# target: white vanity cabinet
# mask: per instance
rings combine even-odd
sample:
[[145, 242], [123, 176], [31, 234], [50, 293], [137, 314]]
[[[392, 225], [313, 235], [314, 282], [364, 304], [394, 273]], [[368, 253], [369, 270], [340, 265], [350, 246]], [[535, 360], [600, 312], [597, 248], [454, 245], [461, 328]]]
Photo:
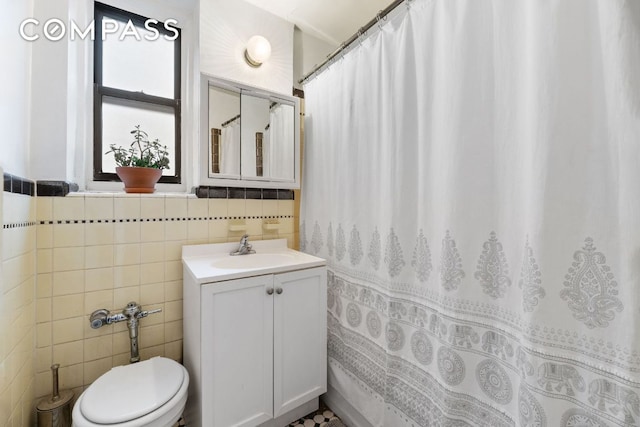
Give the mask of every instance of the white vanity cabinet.
[[[327, 299], [326, 268], [323, 260], [302, 253], [306, 257], [315, 258], [313, 267], [308, 264], [286, 266], [293, 271], [267, 273], [238, 278], [200, 283], [189, 268], [189, 262], [185, 259], [184, 288], [184, 361], [193, 381], [185, 415], [187, 424], [197, 426], [228, 427], [283, 426], [317, 408], [318, 396], [326, 391], [326, 303]], [[249, 274], [261, 273], [262, 268]]]

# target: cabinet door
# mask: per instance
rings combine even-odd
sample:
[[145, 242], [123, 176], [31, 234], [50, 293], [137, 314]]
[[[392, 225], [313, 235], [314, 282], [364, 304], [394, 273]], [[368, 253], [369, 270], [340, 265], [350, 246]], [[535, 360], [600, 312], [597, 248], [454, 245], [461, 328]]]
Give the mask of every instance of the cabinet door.
[[203, 424], [215, 427], [253, 427], [273, 417], [273, 296], [267, 292], [273, 285], [273, 276], [269, 275], [212, 284], [203, 286], [202, 293], [202, 397]]
[[[274, 300], [274, 416], [276, 417], [326, 392], [326, 371], [327, 367], [326, 344], [326, 306], [327, 300], [326, 267], [312, 269], [274, 275], [274, 286], [276, 290]], [[280, 288], [283, 293], [278, 293]]]

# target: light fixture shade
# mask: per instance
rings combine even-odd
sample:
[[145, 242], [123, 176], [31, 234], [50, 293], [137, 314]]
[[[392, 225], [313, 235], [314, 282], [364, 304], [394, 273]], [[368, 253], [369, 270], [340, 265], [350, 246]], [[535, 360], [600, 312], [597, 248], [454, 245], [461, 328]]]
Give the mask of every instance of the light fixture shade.
[[271, 45], [267, 39], [259, 35], [255, 35], [249, 39], [245, 52], [245, 58], [248, 64], [254, 67], [259, 67], [263, 63], [268, 60], [271, 54]]

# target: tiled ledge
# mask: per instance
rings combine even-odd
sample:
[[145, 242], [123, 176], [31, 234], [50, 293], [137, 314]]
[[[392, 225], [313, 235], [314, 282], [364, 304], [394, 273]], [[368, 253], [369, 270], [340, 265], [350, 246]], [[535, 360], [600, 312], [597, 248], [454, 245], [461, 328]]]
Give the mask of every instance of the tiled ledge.
[[[294, 200], [294, 190], [278, 189], [264, 189], [248, 188], [226, 187], [214, 187], [204, 186], [194, 187], [191, 194], [183, 193], [166, 193], [160, 192], [144, 194], [136, 193], [114, 192], [78, 192], [78, 185], [62, 181], [37, 181], [37, 196], [62, 197], [130, 197], [134, 198], [147, 197], [190, 198], [233, 199], [262, 200]], [[7, 174], [5, 174], [5, 192], [7, 187]]]
[[263, 200], [294, 200], [294, 190], [272, 189], [238, 188], [236, 187], [218, 187], [200, 186], [193, 189], [198, 198], [242, 199]]
[[37, 195], [40, 196], [63, 197], [67, 195], [71, 192], [77, 191], [79, 187], [77, 184], [64, 181], [37, 181]]
[[24, 178], [16, 176], [6, 173], [3, 174], [4, 180], [4, 191], [7, 192], [31, 196], [35, 196], [35, 185], [34, 181]]

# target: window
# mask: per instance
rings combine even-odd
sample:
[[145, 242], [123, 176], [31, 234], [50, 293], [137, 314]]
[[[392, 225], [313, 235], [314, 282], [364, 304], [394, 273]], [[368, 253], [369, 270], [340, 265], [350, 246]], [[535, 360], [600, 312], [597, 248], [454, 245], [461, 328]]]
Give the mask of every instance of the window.
[[128, 148], [133, 140], [131, 132], [137, 124], [147, 133], [150, 140], [158, 139], [162, 146], [166, 146], [170, 159], [169, 169], [164, 169], [160, 182], [169, 183], [180, 183], [181, 153], [180, 149], [181, 123], [180, 105], [181, 93], [181, 68], [180, 29], [176, 27], [177, 21], [171, 20], [161, 22], [95, 2], [94, 80], [94, 181], [118, 181], [113, 154], [106, 154], [111, 144]]

